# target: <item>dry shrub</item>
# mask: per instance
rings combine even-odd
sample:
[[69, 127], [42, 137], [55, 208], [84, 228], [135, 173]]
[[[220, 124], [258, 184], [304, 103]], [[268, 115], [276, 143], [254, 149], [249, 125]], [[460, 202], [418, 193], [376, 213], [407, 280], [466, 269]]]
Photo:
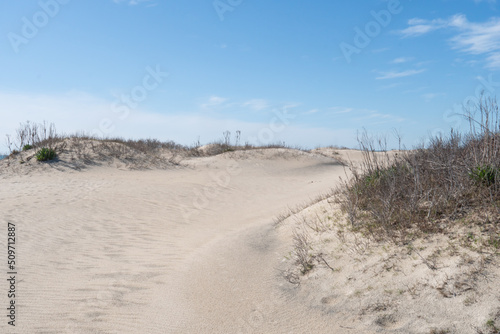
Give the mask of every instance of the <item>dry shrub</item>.
[[10, 154], [22, 151], [28, 147], [31, 148], [39, 148], [46, 147], [50, 149], [53, 149], [57, 143], [61, 142], [62, 138], [56, 133], [56, 129], [53, 123], [49, 124], [45, 122], [39, 124], [28, 121], [22, 124], [21, 122], [19, 127], [16, 131], [16, 135], [13, 139], [8, 134], [6, 140], [7, 146]]
[[310, 236], [304, 231], [299, 231], [295, 230], [293, 234], [294, 250], [294, 255], [296, 264], [301, 266], [301, 272], [303, 275], [307, 273], [314, 268], [314, 263], [315, 257], [311, 253], [312, 248], [311, 243]]
[[388, 153], [385, 149], [383, 140], [376, 142], [365, 133], [359, 139], [364, 161], [359, 168], [352, 167], [353, 177], [337, 190], [337, 201], [354, 226], [368, 230], [375, 236], [389, 236], [404, 240], [414, 233], [440, 231], [443, 225], [439, 222], [451, 222], [471, 213], [486, 209], [494, 214], [493, 224], [498, 227], [500, 214], [498, 207], [500, 200], [500, 117], [496, 100], [483, 98], [475, 110], [467, 112], [466, 117], [470, 124], [470, 131], [464, 134], [453, 131], [446, 137], [440, 136], [431, 138], [430, 143], [427, 147], [422, 146], [410, 151]]
[[[86, 165], [99, 164], [105, 161], [110, 163], [115, 159], [133, 169], [141, 169], [153, 167], [161, 168], [180, 164], [181, 159], [189, 157], [212, 156], [227, 152], [246, 150], [273, 148], [291, 148], [282, 143], [274, 143], [262, 146], [255, 146], [248, 143], [240, 146], [241, 131], [236, 131], [233, 145], [231, 141], [231, 132], [227, 131], [223, 132], [224, 139], [206, 146], [205, 150], [200, 150], [200, 141], [190, 146], [183, 145], [170, 141], [162, 141], [155, 139], [125, 139], [117, 137], [113, 138], [109, 137], [103, 138], [81, 132], [72, 134], [57, 134], [54, 124], [45, 122], [39, 124], [28, 121], [20, 124], [14, 137], [7, 135], [6, 141], [11, 159], [17, 157], [20, 152], [33, 148], [37, 149], [46, 148], [50, 150], [54, 150], [56, 154], [65, 153], [70, 153], [72, 163], [77, 164], [79, 169]], [[21, 162], [25, 162], [22, 155]]]

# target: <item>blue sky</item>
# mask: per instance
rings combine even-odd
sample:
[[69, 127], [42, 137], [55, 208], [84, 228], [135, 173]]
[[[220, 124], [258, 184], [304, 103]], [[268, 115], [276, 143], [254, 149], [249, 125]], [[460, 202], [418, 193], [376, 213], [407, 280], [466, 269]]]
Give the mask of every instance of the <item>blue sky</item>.
[[60, 132], [83, 131], [99, 135], [136, 138], [151, 137], [192, 145], [199, 137], [203, 144], [221, 138], [224, 131], [241, 131], [242, 140], [262, 144], [279, 141], [310, 148], [320, 145], [356, 146], [356, 132], [365, 128], [371, 133], [390, 136], [396, 129], [402, 134], [404, 143], [410, 147], [432, 133], [448, 132], [451, 126], [464, 126], [464, 122], [453, 113], [462, 112], [462, 105], [476, 100], [482, 90], [493, 96], [500, 88], [500, 13], [495, 0], [329, 1], [200, 0], [180, 1], [140, 0], [102, 0], [96, 1], [54, 0], [28, 1], [4, 1], [0, 6], [0, 152], [5, 152], [5, 134], [13, 134], [19, 123], [28, 120], [54, 122]]

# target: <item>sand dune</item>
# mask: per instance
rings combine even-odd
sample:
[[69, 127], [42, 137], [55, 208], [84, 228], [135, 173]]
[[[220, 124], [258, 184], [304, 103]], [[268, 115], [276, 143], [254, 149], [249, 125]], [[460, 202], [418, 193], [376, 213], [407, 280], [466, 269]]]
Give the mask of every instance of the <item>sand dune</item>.
[[[479, 333], [494, 333], [495, 327], [485, 325], [500, 322], [500, 306], [497, 257], [472, 251], [451, 234], [433, 236], [409, 246], [369, 240], [345, 228], [342, 215], [329, 196], [318, 199], [318, 195], [329, 193], [349, 171], [340, 161], [359, 165], [362, 158], [360, 151], [324, 149], [307, 152], [285, 149], [259, 149], [231, 152], [207, 157], [185, 158], [181, 164], [167, 164], [160, 168], [133, 170], [138, 164], [116, 160], [81, 165], [62, 154], [57, 163], [43, 164], [32, 161], [22, 164], [12, 160], [0, 162], [0, 209], [3, 225], [15, 222], [17, 229], [17, 316], [15, 329], [3, 321], [0, 325], [0, 332], [11, 333]], [[300, 267], [294, 261], [293, 232], [308, 233], [311, 242], [309, 252], [323, 256], [313, 269], [305, 275], [289, 276]], [[284, 212], [290, 216], [277, 226], [274, 220]], [[0, 238], [1, 249], [6, 248], [6, 238]], [[326, 222], [330, 227], [315, 229], [312, 224], [322, 227]]]
[[[67, 170], [35, 171], [26, 175], [12, 171], [2, 173], [0, 190], [2, 221], [15, 223], [18, 230], [18, 313], [16, 333], [235, 333], [247, 330], [243, 323], [250, 321], [256, 304], [266, 302], [271, 295], [277, 296], [261, 321], [256, 332], [302, 332], [299, 328], [316, 322], [303, 314], [304, 310], [291, 305], [280, 285], [286, 284], [274, 268], [284, 258], [272, 227], [272, 218], [288, 206], [302, 203], [333, 187], [344, 170], [335, 159], [301, 152], [272, 149], [274, 150], [229, 153], [218, 156], [185, 160], [186, 166], [162, 170], [133, 171], [104, 166], [89, 168], [82, 172]], [[2, 323], [3, 330], [12, 330]]]

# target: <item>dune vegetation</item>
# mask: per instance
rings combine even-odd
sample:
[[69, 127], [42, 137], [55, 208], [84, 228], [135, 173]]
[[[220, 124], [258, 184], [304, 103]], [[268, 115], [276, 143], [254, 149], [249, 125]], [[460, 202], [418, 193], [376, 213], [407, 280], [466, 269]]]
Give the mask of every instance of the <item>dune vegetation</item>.
[[449, 135], [430, 138], [429, 143], [409, 150], [386, 150], [384, 140], [371, 137], [365, 132], [359, 137], [360, 151], [338, 151], [346, 164], [345, 175], [332, 192], [319, 197], [314, 201], [281, 214], [274, 220], [278, 229], [287, 230], [292, 237], [287, 266], [282, 267], [282, 276], [298, 289], [296, 293], [305, 299], [314, 300], [313, 306], [322, 309], [329, 314], [339, 314], [338, 318], [352, 317], [356, 319], [350, 329], [365, 328], [363, 323], [384, 332], [407, 333], [473, 333], [496, 334], [500, 325], [500, 313], [498, 256], [500, 252], [500, 116], [496, 100], [483, 98], [477, 107], [463, 115], [469, 122], [469, 130], [461, 132], [453, 130]]
[[41, 123], [26, 121], [17, 128], [15, 135], [7, 135], [6, 141], [9, 152], [7, 158], [9, 166], [13, 161], [21, 164], [37, 162], [53, 162], [68, 166], [74, 169], [79, 169], [93, 165], [114, 164], [126, 166], [131, 169], [166, 168], [179, 165], [184, 158], [213, 156], [227, 152], [241, 151], [258, 149], [289, 148], [284, 142], [278, 142], [265, 145], [253, 145], [249, 143], [240, 144], [241, 131], [236, 131], [233, 139], [230, 131], [224, 131], [222, 139], [203, 145], [198, 141], [191, 145], [184, 145], [171, 141], [162, 141], [150, 138], [144, 139], [126, 139], [119, 137], [108, 137], [102, 138], [83, 132], [68, 134], [58, 133], [54, 124], [45, 122]]
[[380, 153], [380, 146], [365, 133], [359, 141], [363, 157], [362, 165], [351, 168], [352, 178], [345, 182], [338, 192], [337, 200], [343, 212], [347, 214], [352, 226], [359, 228], [372, 235], [382, 235], [392, 237], [402, 242], [424, 233], [442, 232], [450, 225], [466, 220], [472, 224], [480, 224], [488, 234], [484, 242], [488, 246], [500, 249], [500, 116], [496, 99], [483, 99], [477, 109], [464, 115], [469, 122], [470, 127], [468, 132], [462, 133], [452, 130], [446, 138], [442, 136], [431, 138], [428, 145], [405, 151]]

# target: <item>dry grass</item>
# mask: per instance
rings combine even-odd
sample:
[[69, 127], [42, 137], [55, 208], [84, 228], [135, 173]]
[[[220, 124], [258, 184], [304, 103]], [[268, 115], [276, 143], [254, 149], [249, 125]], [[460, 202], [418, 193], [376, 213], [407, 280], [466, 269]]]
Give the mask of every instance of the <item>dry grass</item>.
[[61, 140], [56, 130], [54, 123], [48, 124], [45, 121], [41, 124], [33, 123], [29, 121], [25, 123], [21, 123], [19, 128], [16, 131], [15, 138], [7, 134], [6, 143], [9, 150], [10, 154], [16, 154], [29, 147], [36, 148], [46, 147], [53, 148], [55, 144]]
[[[470, 131], [463, 133], [451, 132], [449, 136], [433, 138], [428, 146], [419, 147], [411, 151], [387, 152], [383, 140], [374, 140], [364, 133], [361, 137], [362, 164], [357, 160], [350, 164], [348, 176], [330, 197], [308, 208], [300, 207], [282, 214], [275, 221], [276, 225], [283, 226], [283, 220], [293, 224], [287, 232], [291, 234], [292, 243], [283, 276], [306, 298], [314, 298], [322, 302], [313, 304], [333, 314], [348, 309], [347, 314], [359, 312], [360, 322], [369, 323], [380, 331], [436, 333], [473, 332], [489, 334], [498, 332], [500, 325], [498, 306], [497, 268], [500, 245], [500, 120], [496, 100], [482, 100], [475, 111], [466, 115], [471, 124]], [[453, 309], [450, 322], [439, 313], [442, 307]], [[415, 314], [427, 324], [416, 329]], [[478, 313], [478, 320], [467, 316]]]
[[[310, 200], [295, 207], [291, 208], [289, 207], [286, 211], [281, 213], [273, 219], [275, 227], [279, 227], [286, 219], [299, 213], [312, 205], [332, 196], [333, 192], [326, 192], [328, 193], [321, 194]], [[309, 224], [314, 224], [316, 229], [320, 229], [324, 228], [324, 223], [318, 216], [318, 221], [310, 222], [305, 220], [304, 223]]]
[[[451, 132], [450, 136], [433, 138], [428, 147], [420, 147], [411, 151], [387, 152], [384, 140], [374, 140], [365, 133], [359, 138], [363, 157], [361, 165], [350, 164], [351, 175], [332, 193], [318, 198], [306, 205], [291, 209], [275, 218], [275, 226], [281, 226], [283, 221], [294, 215], [298, 226], [293, 232], [293, 250], [291, 254], [296, 270], [289, 269], [286, 279], [295, 282], [319, 266], [333, 270], [329, 263], [332, 259], [331, 246], [322, 245], [322, 235], [339, 239], [343, 251], [355, 257], [365, 256], [372, 245], [390, 245], [394, 243], [401, 247], [405, 247], [432, 272], [441, 272], [443, 268], [442, 253], [446, 251], [456, 252], [457, 247], [461, 246], [481, 255], [484, 260], [459, 277], [451, 277], [438, 288], [441, 294], [455, 296], [475, 288], [473, 283], [487, 273], [486, 267], [494, 254], [500, 254], [500, 116], [495, 99], [481, 101], [476, 110], [465, 115], [472, 126], [467, 134]], [[429, 255], [413, 246], [414, 242], [430, 237], [447, 234], [451, 249], [439, 248]], [[306, 208], [327, 198], [334, 210], [341, 209], [341, 219], [333, 219], [331, 211], [322, 216], [317, 213], [300, 215]], [[408, 286], [408, 292], [414, 297], [418, 294], [416, 285]]]
[[365, 134], [359, 139], [363, 155], [363, 163], [361, 167], [351, 167], [353, 177], [337, 190], [337, 201], [348, 216], [353, 227], [364, 229], [375, 237], [388, 237], [405, 242], [423, 233], [443, 232], [449, 225], [471, 217], [482, 217], [470, 223], [485, 225], [483, 231], [487, 231], [490, 245], [498, 249], [500, 244], [500, 117], [496, 99], [483, 99], [476, 110], [468, 112], [466, 116], [470, 123], [470, 132], [462, 134], [452, 131], [448, 137], [433, 137], [428, 147], [420, 147], [414, 150], [390, 154], [386, 151], [382, 141], [376, 142]]
[[[234, 145], [231, 141], [231, 134], [228, 130], [223, 133], [224, 139], [202, 146], [198, 142], [193, 145], [189, 146], [179, 144], [172, 141], [160, 141], [156, 139], [140, 139], [136, 140], [120, 138], [99, 138], [85, 133], [65, 134], [58, 133], [54, 124], [46, 122], [39, 124], [28, 121], [21, 123], [14, 136], [7, 135], [6, 141], [9, 152], [8, 160], [17, 163], [17, 161], [22, 164], [29, 162], [37, 151], [44, 147], [52, 149], [59, 155], [70, 156], [71, 168], [80, 169], [90, 165], [98, 165], [104, 163], [110, 163], [118, 161], [120, 165], [125, 165], [133, 169], [162, 168], [180, 164], [183, 159], [193, 157], [213, 156], [230, 152], [260, 149], [283, 148], [292, 148], [282, 143], [275, 143], [262, 146], [256, 146], [248, 143], [240, 145], [241, 132], [237, 131], [234, 140]], [[62, 163], [60, 159], [56, 158], [55, 163]]]
[[301, 268], [301, 272], [303, 275], [307, 273], [314, 268], [315, 256], [311, 254], [312, 248], [310, 238], [306, 231], [299, 231], [295, 230], [293, 234], [294, 250], [293, 254], [295, 258], [296, 262]]

